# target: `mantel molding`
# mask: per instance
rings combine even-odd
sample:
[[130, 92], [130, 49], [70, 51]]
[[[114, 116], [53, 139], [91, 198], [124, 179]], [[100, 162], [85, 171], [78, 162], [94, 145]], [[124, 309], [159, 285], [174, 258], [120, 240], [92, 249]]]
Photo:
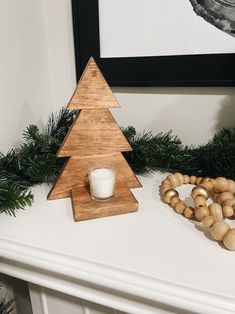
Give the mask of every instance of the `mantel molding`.
[[0, 268], [3, 273], [52, 289], [77, 297], [126, 312], [136, 314], [149, 313], [155, 313], [157, 308], [167, 308], [176, 310], [183, 310], [208, 314], [213, 313], [224, 314], [235, 313], [235, 302], [234, 298], [187, 286], [155, 278], [148, 277], [138, 273], [134, 273], [130, 271], [68, 255], [23, 243], [2, 237], [0, 240]]

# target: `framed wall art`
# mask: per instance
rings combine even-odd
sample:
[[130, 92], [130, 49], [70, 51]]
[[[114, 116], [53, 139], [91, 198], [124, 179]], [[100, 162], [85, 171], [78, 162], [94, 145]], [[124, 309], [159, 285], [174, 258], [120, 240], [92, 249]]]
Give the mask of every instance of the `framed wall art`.
[[108, 82], [112, 86], [235, 86], [235, 0], [227, 0], [134, 0], [72, 0], [73, 22], [77, 77], [79, 78], [89, 58], [93, 56]]

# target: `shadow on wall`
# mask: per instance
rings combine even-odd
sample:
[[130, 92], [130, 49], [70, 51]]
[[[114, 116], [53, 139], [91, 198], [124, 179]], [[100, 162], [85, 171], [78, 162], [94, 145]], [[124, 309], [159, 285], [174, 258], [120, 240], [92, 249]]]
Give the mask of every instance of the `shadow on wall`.
[[233, 95], [229, 95], [225, 97], [221, 103], [221, 106], [217, 114], [216, 121], [214, 129], [215, 132], [224, 127], [235, 127], [235, 96]]

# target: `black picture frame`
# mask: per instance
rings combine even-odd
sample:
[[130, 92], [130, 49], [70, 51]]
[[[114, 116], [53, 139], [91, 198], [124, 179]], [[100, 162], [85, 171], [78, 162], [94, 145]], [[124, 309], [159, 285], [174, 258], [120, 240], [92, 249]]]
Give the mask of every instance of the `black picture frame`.
[[75, 53], [77, 79], [78, 81], [90, 57], [93, 56], [108, 82], [111, 86], [118, 86], [141, 87], [139, 86], [194, 87], [231, 86], [235, 86], [235, 54], [211, 54], [189, 55], [172, 56], [146, 57], [100, 58], [100, 51], [99, 28], [99, 15], [98, 0], [72, 0], [72, 6], [74, 37]]

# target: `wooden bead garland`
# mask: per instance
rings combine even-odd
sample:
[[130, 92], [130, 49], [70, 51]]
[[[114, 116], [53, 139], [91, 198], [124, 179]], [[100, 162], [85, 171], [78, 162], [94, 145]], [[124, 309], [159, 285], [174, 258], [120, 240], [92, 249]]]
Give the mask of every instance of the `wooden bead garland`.
[[[184, 175], [180, 173], [175, 173], [167, 176], [165, 180], [163, 180], [160, 186], [160, 192], [163, 200], [172, 207], [173, 207], [176, 212], [185, 216], [186, 218], [191, 219], [195, 217], [198, 221], [201, 221], [203, 226], [210, 229], [210, 234], [214, 240], [223, 242], [224, 246], [229, 250], [235, 250], [235, 228], [230, 228], [228, 224], [222, 220], [225, 218], [235, 216], [235, 182], [221, 177], [215, 179]], [[196, 185], [191, 192], [195, 208], [189, 207], [179, 199], [179, 193], [174, 189], [178, 186], [191, 183]], [[207, 206], [207, 200], [210, 194], [217, 202]]]

